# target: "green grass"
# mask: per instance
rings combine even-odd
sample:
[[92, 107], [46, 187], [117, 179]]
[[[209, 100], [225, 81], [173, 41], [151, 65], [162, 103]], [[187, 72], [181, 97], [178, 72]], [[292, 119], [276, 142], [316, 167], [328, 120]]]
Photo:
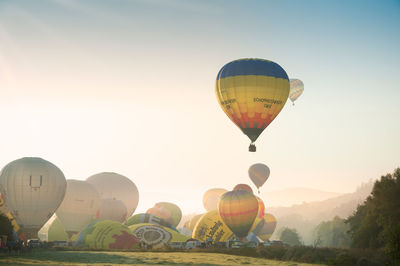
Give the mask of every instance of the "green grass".
[[0, 265], [26, 265], [30, 264], [45, 265], [102, 265], [119, 264], [148, 265], [239, 265], [280, 265], [284, 266], [295, 265], [310, 265], [312, 264], [279, 261], [260, 258], [255, 258], [240, 256], [213, 253], [179, 252], [118, 252], [96, 251], [67, 251], [45, 250], [39, 250], [29, 253], [24, 253], [20, 255], [14, 254], [8, 255], [4, 254], [0, 254]]

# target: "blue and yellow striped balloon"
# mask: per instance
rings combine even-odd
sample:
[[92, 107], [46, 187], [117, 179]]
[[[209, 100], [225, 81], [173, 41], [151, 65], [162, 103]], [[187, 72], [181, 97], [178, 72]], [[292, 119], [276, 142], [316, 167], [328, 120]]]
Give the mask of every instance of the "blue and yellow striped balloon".
[[272, 122], [282, 109], [286, 102], [289, 94], [289, 81], [288, 76], [283, 68], [276, 63], [267, 60], [259, 59], [239, 59], [231, 62], [222, 67], [217, 76], [215, 90], [218, 101], [223, 110], [228, 116], [251, 140], [250, 151], [255, 151], [254, 143], [266, 127]]

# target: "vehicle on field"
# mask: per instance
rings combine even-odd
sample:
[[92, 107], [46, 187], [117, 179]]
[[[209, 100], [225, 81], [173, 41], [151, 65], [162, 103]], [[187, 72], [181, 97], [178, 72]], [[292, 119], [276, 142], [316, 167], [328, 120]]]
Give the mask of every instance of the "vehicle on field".
[[202, 247], [203, 243], [197, 240], [188, 240], [186, 243], [185, 248], [188, 249], [198, 248]]
[[168, 243], [168, 246], [171, 248], [181, 249], [185, 248], [186, 244], [185, 242], [172, 242]]

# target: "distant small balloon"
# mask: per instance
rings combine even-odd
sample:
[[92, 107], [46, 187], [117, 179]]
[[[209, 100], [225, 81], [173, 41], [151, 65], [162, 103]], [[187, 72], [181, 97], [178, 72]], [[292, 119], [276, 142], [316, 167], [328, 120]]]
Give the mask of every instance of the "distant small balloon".
[[290, 79], [290, 87], [289, 98], [292, 102], [294, 106], [294, 102], [300, 97], [304, 90], [304, 85], [302, 81], [298, 79]]
[[269, 167], [264, 164], [260, 163], [256, 163], [256, 164], [251, 165], [248, 171], [249, 176], [250, 178], [257, 188], [258, 189], [265, 183], [270, 175], [270, 171]]

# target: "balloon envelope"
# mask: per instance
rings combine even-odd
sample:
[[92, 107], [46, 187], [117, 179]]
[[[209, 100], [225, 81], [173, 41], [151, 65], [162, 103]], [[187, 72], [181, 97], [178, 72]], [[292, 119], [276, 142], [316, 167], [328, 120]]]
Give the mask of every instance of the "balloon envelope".
[[264, 164], [260, 163], [258, 163], [250, 166], [248, 172], [250, 178], [257, 188], [261, 187], [266, 181], [268, 178], [270, 174], [270, 170], [269, 167]]
[[286, 102], [289, 94], [289, 79], [284, 69], [276, 63], [262, 59], [240, 59], [231, 62], [222, 67], [217, 76], [215, 90], [218, 101], [222, 109], [227, 115], [249, 138], [254, 143], [264, 129], [273, 121], [282, 109]]
[[54, 213], [61, 203], [64, 197], [66, 189], [66, 180], [61, 170], [53, 164], [40, 158], [26, 157], [14, 161], [6, 165], [0, 172], [0, 191], [5, 201], [7, 207], [27, 238], [37, 238], [37, 234], [39, 230]]
[[213, 242], [224, 242], [234, 237], [233, 232], [229, 228], [223, 221], [219, 214], [218, 210], [213, 210], [201, 216], [194, 229], [191, 237], [200, 241], [205, 241], [209, 238], [211, 238]]
[[226, 193], [222, 195], [219, 204], [219, 213], [221, 217], [224, 222], [238, 238], [243, 238], [247, 236], [253, 224], [258, 212], [259, 206], [258, 200], [252, 193], [242, 190], [235, 190]]
[[102, 199], [100, 203], [100, 207], [95, 215], [96, 220], [109, 220], [116, 221], [121, 223], [125, 221], [127, 216], [127, 210], [125, 205], [121, 200], [111, 199]]
[[234, 192], [236, 190], [241, 190], [246, 191], [252, 193], [253, 193], [253, 191], [249, 185], [245, 184], [238, 184], [233, 188]]
[[137, 188], [135, 184], [128, 178], [119, 174], [110, 172], [104, 172], [89, 177], [86, 181], [94, 185], [97, 190], [100, 194], [101, 199], [114, 199], [121, 200], [125, 205], [127, 209], [127, 217], [131, 216], [134, 212], [138, 204], [139, 198], [139, 193]]
[[107, 220], [103, 220], [94, 222], [85, 227], [81, 232], [76, 243], [78, 247], [105, 249], [131, 249], [139, 247], [139, 240], [136, 236], [132, 234], [131, 230], [126, 226], [114, 221]]
[[137, 224], [129, 226], [134, 235], [142, 242], [147, 245], [151, 245], [153, 249], [154, 248], [159, 248], [163, 247], [170, 242], [184, 242], [190, 238], [175, 231], [170, 228], [152, 224], [144, 223], [142, 224]]
[[277, 223], [277, 221], [275, 217], [271, 214], [267, 213], [268, 214], [265, 214], [262, 220], [256, 227], [253, 231], [258, 237], [264, 241], [270, 240], [269, 239], [275, 230]]
[[262, 223], [263, 218], [265, 214], [265, 205], [263, 201], [260, 197], [256, 196], [256, 197], [258, 201], [259, 208], [258, 209], [257, 215], [250, 230], [251, 233], [261, 221]]
[[218, 203], [221, 195], [227, 192], [227, 190], [222, 188], [213, 188], [206, 191], [203, 196], [203, 204], [206, 210], [209, 211], [218, 209]]
[[192, 232], [193, 232], [195, 227], [200, 219], [203, 215], [204, 214], [200, 214], [196, 215], [190, 219], [189, 223], [188, 224], [188, 229]]
[[302, 81], [298, 79], [290, 79], [290, 90], [289, 97], [292, 102], [296, 101], [300, 96], [303, 93], [304, 89], [304, 85]]
[[69, 239], [68, 235], [63, 225], [59, 219], [56, 215], [53, 215], [39, 231], [38, 234], [39, 238], [43, 241], [68, 241]]
[[56, 212], [57, 216], [63, 225], [67, 232], [76, 233], [80, 232], [84, 227], [90, 223], [96, 213], [99, 209], [100, 203], [100, 196], [95, 187], [89, 183], [85, 181], [75, 180], [67, 180], [67, 186], [66, 193], [64, 199], [59, 207]]
[[182, 213], [179, 207], [175, 204], [167, 202], [159, 202], [154, 205], [154, 207], [150, 208], [146, 213], [155, 215], [163, 219], [175, 227], [178, 225], [182, 217]]
[[[127, 219], [127, 220], [124, 224], [128, 226], [132, 225], [137, 224], [147, 223], [154, 224], [166, 227], [172, 227], [172, 225], [163, 219], [151, 214], [143, 213], [139, 214], [137, 214]], [[177, 230], [174, 228], [170, 228], [175, 230]]]

